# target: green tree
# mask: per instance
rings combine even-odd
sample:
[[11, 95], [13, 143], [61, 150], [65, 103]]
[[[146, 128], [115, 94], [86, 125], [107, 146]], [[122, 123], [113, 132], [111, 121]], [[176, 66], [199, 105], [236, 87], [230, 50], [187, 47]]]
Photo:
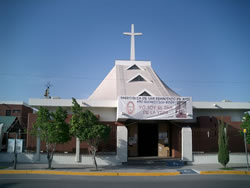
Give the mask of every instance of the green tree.
[[46, 149], [48, 162], [48, 168], [51, 169], [52, 162], [55, 149], [57, 144], [62, 144], [68, 142], [71, 138], [69, 132], [69, 126], [65, 121], [67, 117], [67, 112], [60, 107], [57, 108], [55, 112], [49, 112], [49, 110], [43, 107], [40, 107], [38, 112], [37, 114], [37, 118], [32, 129], [32, 135], [40, 137], [41, 141], [44, 141], [46, 145]]
[[90, 110], [82, 111], [82, 109], [75, 99], [73, 97], [72, 100], [73, 105], [72, 110], [73, 114], [70, 123], [71, 127], [70, 129], [70, 133], [74, 136], [78, 138], [82, 142], [86, 142], [88, 145], [88, 149], [93, 158], [93, 162], [96, 169], [97, 170], [99, 169], [98, 168], [96, 160], [96, 153], [98, 149], [100, 142], [108, 138], [111, 130], [109, 126], [104, 125], [99, 122], [97, 118]]
[[228, 139], [226, 131], [227, 127], [224, 122], [225, 121], [219, 121], [218, 124], [219, 125], [218, 129], [219, 133], [218, 138], [218, 145], [219, 149], [218, 154], [218, 161], [222, 164], [225, 169], [226, 167], [226, 166], [229, 161], [229, 156], [228, 143]]
[[247, 129], [246, 136], [247, 143], [250, 144], [250, 114], [249, 113], [245, 113], [243, 118], [241, 126], [242, 130], [241, 133], [242, 131], [242, 136], [243, 134], [243, 129]]

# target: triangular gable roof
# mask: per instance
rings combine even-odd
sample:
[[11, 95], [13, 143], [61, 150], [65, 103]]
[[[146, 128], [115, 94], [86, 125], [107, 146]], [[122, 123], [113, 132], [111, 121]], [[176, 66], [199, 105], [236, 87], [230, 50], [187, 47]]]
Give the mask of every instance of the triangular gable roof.
[[15, 123], [17, 119], [17, 117], [13, 116], [0, 116], [0, 123], [3, 123], [3, 132], [5, 133], [10, 130]]
[[[88, 99], [91, 100], [117, 100], [117, 96], [137, 96], [143, 92], [141, 91], [147, 91], [147, 93], [154, 93], [154, 96], [180, 96], [167, 86], [158, 76], [153, 70], [151, 66], [151, 61], [135, 61], [117, 60], [114, 67]], [[141, 68], [143, 68], [139, 70], [133, 71], [128, 70], [127, 66], [131, 67], [133, 66], [135, 65]], [[130, 82], [134, 80], [136, 82]]]
[[117, 99], [116, 88], [116, 67], [113, 67], [112, 69], [100, 84], [88, 99], [93, 100], [115, 100]]

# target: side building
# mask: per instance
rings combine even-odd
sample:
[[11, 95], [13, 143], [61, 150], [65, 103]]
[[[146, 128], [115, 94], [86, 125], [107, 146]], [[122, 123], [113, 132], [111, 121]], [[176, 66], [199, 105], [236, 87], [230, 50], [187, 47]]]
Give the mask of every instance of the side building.
[[8, 138], [16, 138], [17, 135], [19, 139], [21, 137], [24, 141], [25, 144], [26, 140], [26, 133], [28, 122], [28, 114], [33, 113], [34, 109], [26, 103], [18, 101], [0, 101], [0, 124], [3, 124], [0, 128], [0, 133], [1, 131], [0, 138], [0, 145], [1, 143], [0, 151], [6, 151], [7, 149]]
[[24, 102], [18, 101], [0, 101], [0, 116], [14, 116], [18, 118], [19, 122], [23, 129], [25, 129], [27, 128], [28, 116], [29, 113], [33, 113], [34, 109], [29, 105]]

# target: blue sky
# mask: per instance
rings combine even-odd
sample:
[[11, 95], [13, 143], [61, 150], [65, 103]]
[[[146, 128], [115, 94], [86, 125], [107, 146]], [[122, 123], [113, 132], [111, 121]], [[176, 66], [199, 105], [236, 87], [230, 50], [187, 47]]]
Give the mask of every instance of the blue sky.
[[116, 59], [130, 59], [130, 38], [121, 34], [125, 32], [129, 32], [131, 24], [135, 24], [135, 32], [142, 32], [143, 36], [136, 37], [136, 60], [152, 60], [152, 66], [156, 72], [166, 84], [182, 96], [192, 96], [194, 101], [220, 101], [224, 99], [243, 102], [250, 101], [250, 0], [125, 0], [35, 0], [0, 0], [0, 100], [14, 100], [28, 102], [28, 98], [43, 98], [45, 86], [48, 81], [52, 82], [51, 95], [63, 98], [87, 98], [96, 88], [112, 68]]

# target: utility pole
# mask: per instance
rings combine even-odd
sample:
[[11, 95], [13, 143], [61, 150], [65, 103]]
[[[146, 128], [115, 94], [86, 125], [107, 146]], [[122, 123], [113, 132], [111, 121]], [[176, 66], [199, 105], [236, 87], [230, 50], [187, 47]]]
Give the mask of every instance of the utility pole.
[[16, 169], [17, 159], [16, 145], [17, 136], [17, 132], [16, 135], [16, 137], [14, 143], [14, 169]]
[[247, 171], [249, 171], [249, 167], [248, 158], [248, 153], [247, 148], [246, 135], [247, 129], [243, 129], [244, 136], [245, 150], [246, 155], [247, 167]]

